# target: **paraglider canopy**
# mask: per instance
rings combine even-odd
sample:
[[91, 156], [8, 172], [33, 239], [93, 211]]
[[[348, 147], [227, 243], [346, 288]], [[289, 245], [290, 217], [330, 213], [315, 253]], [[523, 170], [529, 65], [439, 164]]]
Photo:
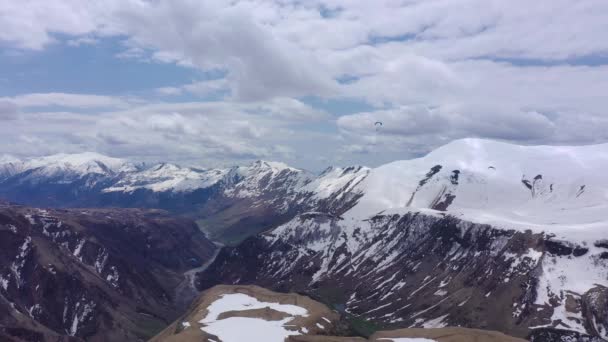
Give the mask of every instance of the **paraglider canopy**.
[[377, 132], [382, 128], [383, 124], [382, 122], [378, 121], [377, 120], [374, 124], [376, 132]]

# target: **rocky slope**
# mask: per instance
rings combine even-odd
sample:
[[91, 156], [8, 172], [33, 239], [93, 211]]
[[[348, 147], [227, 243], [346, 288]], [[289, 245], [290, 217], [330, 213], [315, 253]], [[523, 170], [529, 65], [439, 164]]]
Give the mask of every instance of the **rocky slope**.
[[526, 147], [470, 139], [452, 143], [420, 159], [393, 163], [374, 169], [350, 191], [357, 194], [354, 205], [335, 211], [318, 210], [302, 214], [269, 232], [250, 238], [237, 247], [224, 249], [214, 263], [200, 278], [201, 289], [217, 283], [262, 285], [276, 290], [304, 292], [331, 304], [346, 314], [369, 320], [384, 328], [461, 326], [497, 330], [536, 341], [603, 340], [607, 337], [608, 324], [605, 307], [608, 284], [607, 202], [608, 175], [600, 171], [608, 167], [608, 145], [576, 147]]
[[68, 209], [45, 210], [0, 203], [0, 336], [6, 341], [81, 341], [134, 341], [146, 339], [160, 330], [184, 310], [175, 301], [174, 290], [183, 279], [182, 272], [205, 262], [213, 255], [215, 247], [198, 229], [192, 221], [174, 218], [159, 210], [121, 209]]
[[255, 286], [232, 286], [220, 285], [205, 291], [187, 313], [154, 338], [150, 342], [169, 342], [173, 341], [188, 342], [202, 341], [231, 342], [251, 341], [276, 342], [291, 341], [295, 342], [380, 341], [407, 341], [406, 338], [426, 338], [430, 342], [485, 342], [489, 341], [500, 342], [515, 342], [524, 341], [495, 332], [458, 328], [436, 329], [406, 329], [378, 332], [368, 339], [349, 336], [351, 332], [347, 323], [340, 316], [338, 312], [331, 310], [324, 305], [304, 296], [293, 293], [277, 293]]

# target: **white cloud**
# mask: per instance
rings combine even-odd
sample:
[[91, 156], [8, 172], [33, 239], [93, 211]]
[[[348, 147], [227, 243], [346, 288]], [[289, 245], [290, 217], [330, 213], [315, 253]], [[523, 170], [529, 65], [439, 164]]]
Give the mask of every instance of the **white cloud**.
[[17, 105], [12, 102], [0, 99], [0, 121], [5, 121], [14, 120], [18, 118], [19, 114]]
[[226, 79], [218, 79], [216, 80], [211, 80], [194, 82], [183, 86], [183, 89], [193, 94], [203, 97], [228, 91], [229, 89], [229, 85]]
[[71, 39], [67, 41], [68, 46], [77, 47], [83, 45], [94, 45], [98, 43], [99, 43], [99, 39], [93, 37], [89, 37], [85, 36], [84, 37], [80, 37], [75, 39]]
[[[253, 103], [231, 102], [203, 102], [140, 104], [133, 103], [129, 108], [108, 110], [92, 109], [86, 113], [70, 112], [25, 112], [20, 119], [9, 125], [0, 125], [0, 135], [6, 143], [0, 146], [0, 153], [10, 152], [21, 156], [92, 150], [107, 154], [151, 161], [170, 161], [190, 164], [211, 165], [241, 163], [260, 158], [293, 161], [307, 151], [307, 145], [299, 145], [302, 140], [307, 141], [310, 134], [300, 127], [302, 123], [318, 122], [319, 118], [325, 118], [325, 114], [293, 99], [277, 99], [267, 102]], [[292, 136], [297, 130], [297, 137]]]
[[128, 107], [130, 100], [125, 98], [117, 97], [86, 94], [58, 93], [33, 93], [31, 94], [26, 94], [13, 97], [8, 97], [0, 98], [0, 101], [8, 101], [20, 107], [25, 108], [38, 107], [57, 106], [75, 108], [95, 108], [106, 107], [113, 108]]
[[230, 90], [229, 85], [226, 79], [217, 79], [215, 80], [210, 80], [193, 82], [179, 86], [173, 87], [161, 87], [154, 90], [159, 94], [165, 96], [172, 96], [187, 93], [203, 98], [212, 95], [217, 95]]
[[168, 96], [179, 95], [183, 93], [183, 89], [180, 87], [161, 87], [156, 89], [155, 89], [157, 93], [164, 96]]
[[[96, 147], [118, 146], [124, 154], [140, 152], [146, 144], [154, 144], [155, 154], [177, 154], [200, 153], [207, 158], [240, 158], [271, 155], [293, 157], [322, 152], [330, 159], [342, 155], [357, 155], [351, 160], [385, 161], [396, 156], [383, 151], [400, 151], [399, 158], [414, 156], [451, 139], [469, 136], [487, 137], [527, 143], [591, 143], [607, 140], [608, 44], [608, 1], [586, 0], [574, 3], [568, 0], [512, 1], [457, 0], [365, 1], [335, 0], [267, 0], [215, 1], [175, 0], [71, 1], [47, 0], [22, 3], [0, 2], [0, 41], [12, 48], [40, 50], [62, 38], [70, 44], [113, 36], [123, 40], [124, 50], [116, 56], [149, 62], [173, 63], [226, 77], [155, 89], [160, 96], [187, 95], [212, 102], [166, 103], [142, 103], [126, 97], [52, 93], [0, 98], [18, 106], [24, 119], [33, 117], [22, 109], [51, 106], [106, 110], [94, 119], [105, 131], [79, 127]], [[301, 99], [310, 95], [338, 101], [365, 101], [375, 109], [338, 117], [304, 104]], [[67, 113], [43, 117], [48, 127], [21, 128], [25, 137], [35, 131], [47, 139], [56, 138], [51, 130], [65, 131]], [[371, 126], [376, 120], [386, 122], [380, 135]], [[58, 143], [56, 148], [69, 148], [67, 143]]]

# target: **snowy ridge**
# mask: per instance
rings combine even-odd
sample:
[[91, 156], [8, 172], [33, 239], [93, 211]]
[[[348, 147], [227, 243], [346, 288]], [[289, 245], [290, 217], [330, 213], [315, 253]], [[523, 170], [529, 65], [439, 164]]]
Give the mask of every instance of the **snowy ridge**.
[[271, 189], [274, 191], [280, 190], [288, 195], [294, 193], [311, 179], [312, 175], [305, 171], [290, 167], [283, 163], [263, 161], [261, 160], [255, 162], [248, 166], [240, 166], [231, 169], [228, 175], [229, 179], [236, 182], [234, 187], [225, 191], [228, 196], [242, 197], [250, 197], [259, 196], [270, 189], [270, 187], [280, 184], [280, 189]]
[[[240, 166], [227, 169], [199, 169], [167, 164], [159, 164], [141, 170], [124, 160], [94, 153], [64, 154], [21, 161], [6, 157], [0, 164], [0, 182], [8, 177], [37, 184], [48, 178], [57, 183], [69, 183], [88, 175], [104, 176], [103, 183], [95, 181], [85, 184], [92, 187], [103, 184], [102, 193], [132, 193], [140, 188], [155, 192], [188, 192], [218, 186], [227, 198], [262, 198], [267, 202], [275, 202], [279, 207], [305, 206], [307, 210], [315, 210], [316, 203], [353, 201], [354, 207], [345, 215], [361, 220], [381, 212], [405, 213], [410, 211], [445, 212], [465, 220], [509, 228], [551, 232], [563, 238], [579, 239], [583, 230], [587, 238], [593, 233], [600, 239], [604, 227], [608, 226], [608, 174], [602, 171], [608, 169], [608, 144], [570, 147], [558, 146], [521, 146], [481, 139], [462, 139], [450, 143], [421, 158], [394, 162], [373, 169], [357, 166], [344, 168], [332, 167], [317, 175], [278, 162], [258, 161], [246, 166]], [[333, 213], [331, 204], [324, 211]]]
[[315, 199], [325, 199], [335, 195], [356, 192], [356, 186], [367, 177], [370, 171], [368, 167], [355, 166], [347, 168], [330, 167], [309, 183], [304, 186], [301, 191], [313, 193]]
[[0, 160], [0, 169], [9, 165], [13, 165], [14, 172], [7, 176], [12, 176], [18, 173], [29, 172], [29, 177], [34, 178], [39, 178], [65, 176], [77, 176], [81, 177], [90, 174], [98, 174], [107, 176], [123, 172], [131, 172], [137, 170], [134, 165], [122, 159], [109, 157], [93, 152], [86, 152], [77, 154], [60, 154], [20, 161]]
[[139, 189], [147, 189], [155, 192], [172, 191], [180, 192], [185, 191], [190, 191], [201, 188], [207, 188], [216, 184], [226, 175], [228, 171], [221, 169], [203, 170], [178, 166], [173, 164], [165, 164], [156, 165], [148, 169], [138, 172], [126, 174], [122, 179], [112, 186], [102, 190], [105, 192], [122, 192], [129, 193]]
[[406, 212], [410, 210], [431, 209], [446, 211], [452, 215], [474, 222], [514, 228], [549, 231], [566, 238], [580, 238], [583, 230], [588, 238], [591, 234], [602, 235], [602, 229], [608, 226], [608, 174], [602, 171], [608, 168], [608, 144], [571, 147], [541, 146], [520, 146], [493, 141], [474, 139], [464, 139], [453, 142], [434, 151], [422, 158], [395, 162], [373, 169], [359, 189], [364, 195], [349, 215], [361, 219], [382, 211]]
[[11, 163], [13, 164], [21, 162], [21, 160], [11, 155], [5, 154], [1, 155], [0, 156], [0, 164], [7, 164]]
[[9, 177], [21, 171], [22, 169], [21, 164], [21, 160], [18, 159], [10, 155], [2, 155], [0, 158], [0, 179], [4, 178]]

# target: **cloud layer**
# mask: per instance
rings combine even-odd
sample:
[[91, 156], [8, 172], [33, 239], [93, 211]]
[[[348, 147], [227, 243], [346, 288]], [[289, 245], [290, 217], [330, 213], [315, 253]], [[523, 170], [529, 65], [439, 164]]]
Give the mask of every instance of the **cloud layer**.
[[[320, 168], [326, 163], [355, 163], [374, 164], [418, 155], [453, 139], [474, 136], [531, 144], [584, 144], [608, 141], [608, 97], [604, 96], [608, 85], [608, 3], [602, 0], [500, 1], [466, 0], [353, 1], [343, 0], [307, 1], [284, 0], [266, 1], [125, 0], [91, 1], [48, 0], [19, 3], [7, 1], [0, 3], [0, 44], [8, 49], [38, 53], [58, 47], [98, 46], [102, 40], [117, 39], [123, 49], [114, 57], [146, 63], [172, 64], [214, 77], [195, 77], [181, 85], [172, 84], [137, 94], [67, 94], [54, 90], [0, 97], [1, 153], [29, 155], [92, 149], [115, 155], [206, 164], [229, 163], [258, 158], [283, 159], [303, 167]], [[376, 120], [385, 123], [380, 131], [374, 128]]]

